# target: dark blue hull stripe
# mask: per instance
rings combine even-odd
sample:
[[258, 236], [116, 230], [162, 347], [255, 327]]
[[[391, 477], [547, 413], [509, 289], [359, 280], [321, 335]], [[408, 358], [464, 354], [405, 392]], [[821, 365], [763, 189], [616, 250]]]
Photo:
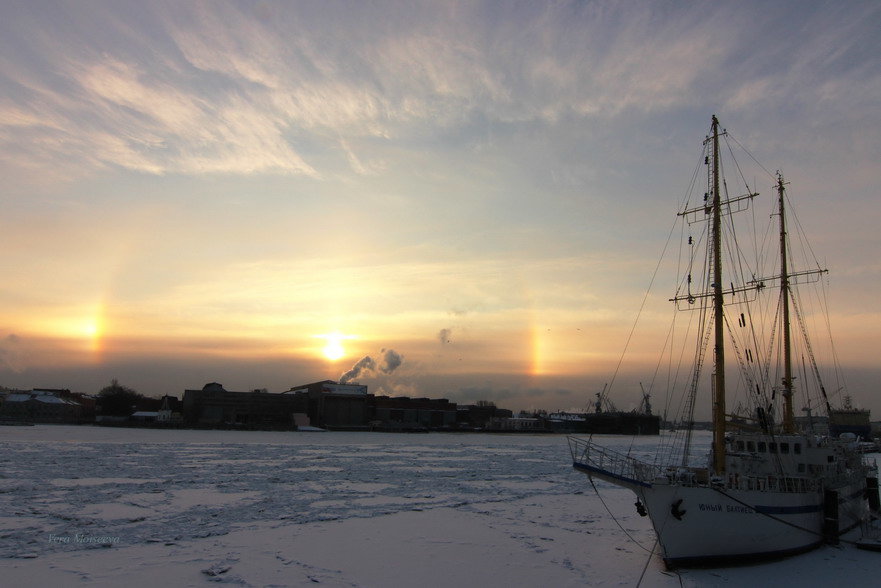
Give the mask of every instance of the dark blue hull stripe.
[[[823, 503], [813, 505], [808, 505], [788, 507], [770, 506], [756, 506], [752, 507], [759, 513], [766, 514], [803, 514], [823, 511]], [[844, 504], [849, 501], [863, 496], [864, 490], [858, 490], [849, 496], [840, 498], [838, 504]]]
[[816, 505], [786, 506], [755, 506], [753, 507], [755, 511], [761, 514], [782, 514], [786, 515], [797, 514], [803, 514], [815, 512], [819, 512], [823, 510], [823, 504], [818, 504]]

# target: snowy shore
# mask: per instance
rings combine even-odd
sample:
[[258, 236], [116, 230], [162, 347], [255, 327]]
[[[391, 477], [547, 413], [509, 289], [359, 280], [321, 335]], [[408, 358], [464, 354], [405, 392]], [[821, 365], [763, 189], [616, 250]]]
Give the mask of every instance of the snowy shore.
[[[599, 482], [597, 495], [586, 477], [572, 470], [565, 437], [462, 434], [303, 433], [127, 429], [46, 425], [31, 427], [0, 427], [0, 563], [3, 585], [195, 586], [218, 582], [249, 586], [484, 586], [634, 586], [707, 586], [767, 585], [794, 582], [807, 586], [848, 582], [872, 586], [881, 574], [881, 554], [861, 551], [845, 543], [781, 561], [745, 567], [669, 572], [651, 551], [655, 539], [648, 520], [636, 514], [631, 493]], [[634, 441], [636, 451], [649, 451], [656, 438], [608, 437], [609, 443], [625, 449]]]

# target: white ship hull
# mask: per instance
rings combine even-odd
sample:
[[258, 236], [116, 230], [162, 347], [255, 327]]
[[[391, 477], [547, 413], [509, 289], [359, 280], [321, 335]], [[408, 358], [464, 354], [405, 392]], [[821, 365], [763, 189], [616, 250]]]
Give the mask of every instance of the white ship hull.
[[[634, 491], [646, 507], [662, 549], [662, 556], [668, 565], [696, 565], [785, 556], [809, 550], [824, 542], [824, 495], [820, 492], [798, 493], [719, 489], [708, 487], [687, 487], [674, 484], [654, 484], [648, 488], [642, 487]], [[839, 488], [839, 515], [835, 535], [855, 525], [864, 517], [867, 509], [864, 497], [865, 483]]]
[[[842, 460], [837, 474], [826, 477], [781, 477], [766, 472], [761, 476], [731, 474], [725, 477], [710, 477], [707, 468], [657, 467], [603, 448], [586, 440], [569, 438], [575, 470], [632, 490], [638, 498], [637, 509], [650, 516], [665, 563], [672, 567], [744, 562], [785, 556], [810, 550], [867, 520], [869, 516], [867, 478], [875, 476], [875, 470], [854, 453], [849, 469]], [[799, 458], [812, 463], [830, 463], [828, 458], [839, 454], [843, 446], [809, 444], [805, 438], [779, 436], [793, 446], [801, 438]], [[755, 471], [774, 462], [765, 460], [750, 460]], [[734, 466], [741, 456], [730, 456], [729, 465]], [[737, 468], [746, 473], [748, 466], [740, 463]]]

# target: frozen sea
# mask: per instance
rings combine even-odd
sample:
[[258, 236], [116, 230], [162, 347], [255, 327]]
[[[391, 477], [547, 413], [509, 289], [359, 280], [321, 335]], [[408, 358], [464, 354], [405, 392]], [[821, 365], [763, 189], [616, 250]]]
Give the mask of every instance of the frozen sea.
[[[34, 427], [0, 427], [0, 585], [195, 586], [223, 583], [246, 586], [446, 587], [571, 586], [742, 586], [797, 582], [805, 587], [847, 581], [875, 586], [881, 582], [881, 554], [859, 551], [846, 543], [780, 561], [729, 569], [667, 571], [656, 553], [650, 522], [635, 512], [632, 493], [597, 481], [597, 493], [585, 476], [573, 470], [565, 436], [547, 435], [329, 433], [162, 430], [38, 425]], [[650, 454], [657, 438], [605, 437], [608, 445]], [[710, 438], [700, 434], [697, 442], [706, 446]]]

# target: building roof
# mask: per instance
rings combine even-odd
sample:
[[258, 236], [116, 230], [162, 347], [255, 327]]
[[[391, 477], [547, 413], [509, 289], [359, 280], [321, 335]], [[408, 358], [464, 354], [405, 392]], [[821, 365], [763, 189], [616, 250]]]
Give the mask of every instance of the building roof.
[[36, 391], [28, 393], [15, 393], [7, 395], [5, 401], [10, 403], [23, 402], [27, 402], [32, 400], [46, 404], [67, 405], [78, 406], [79, 403], [69, 399], [61, 398], [50, 393]]
[[38, 394], [33, 397], [36, 401], [47, 404], [75, 404], [72, 402], [52, 395], [44, 394]]
[[24, 402], [30, 400], [31, 396], [30, 394], [13, 393], [6, 396], [6, 402]]

